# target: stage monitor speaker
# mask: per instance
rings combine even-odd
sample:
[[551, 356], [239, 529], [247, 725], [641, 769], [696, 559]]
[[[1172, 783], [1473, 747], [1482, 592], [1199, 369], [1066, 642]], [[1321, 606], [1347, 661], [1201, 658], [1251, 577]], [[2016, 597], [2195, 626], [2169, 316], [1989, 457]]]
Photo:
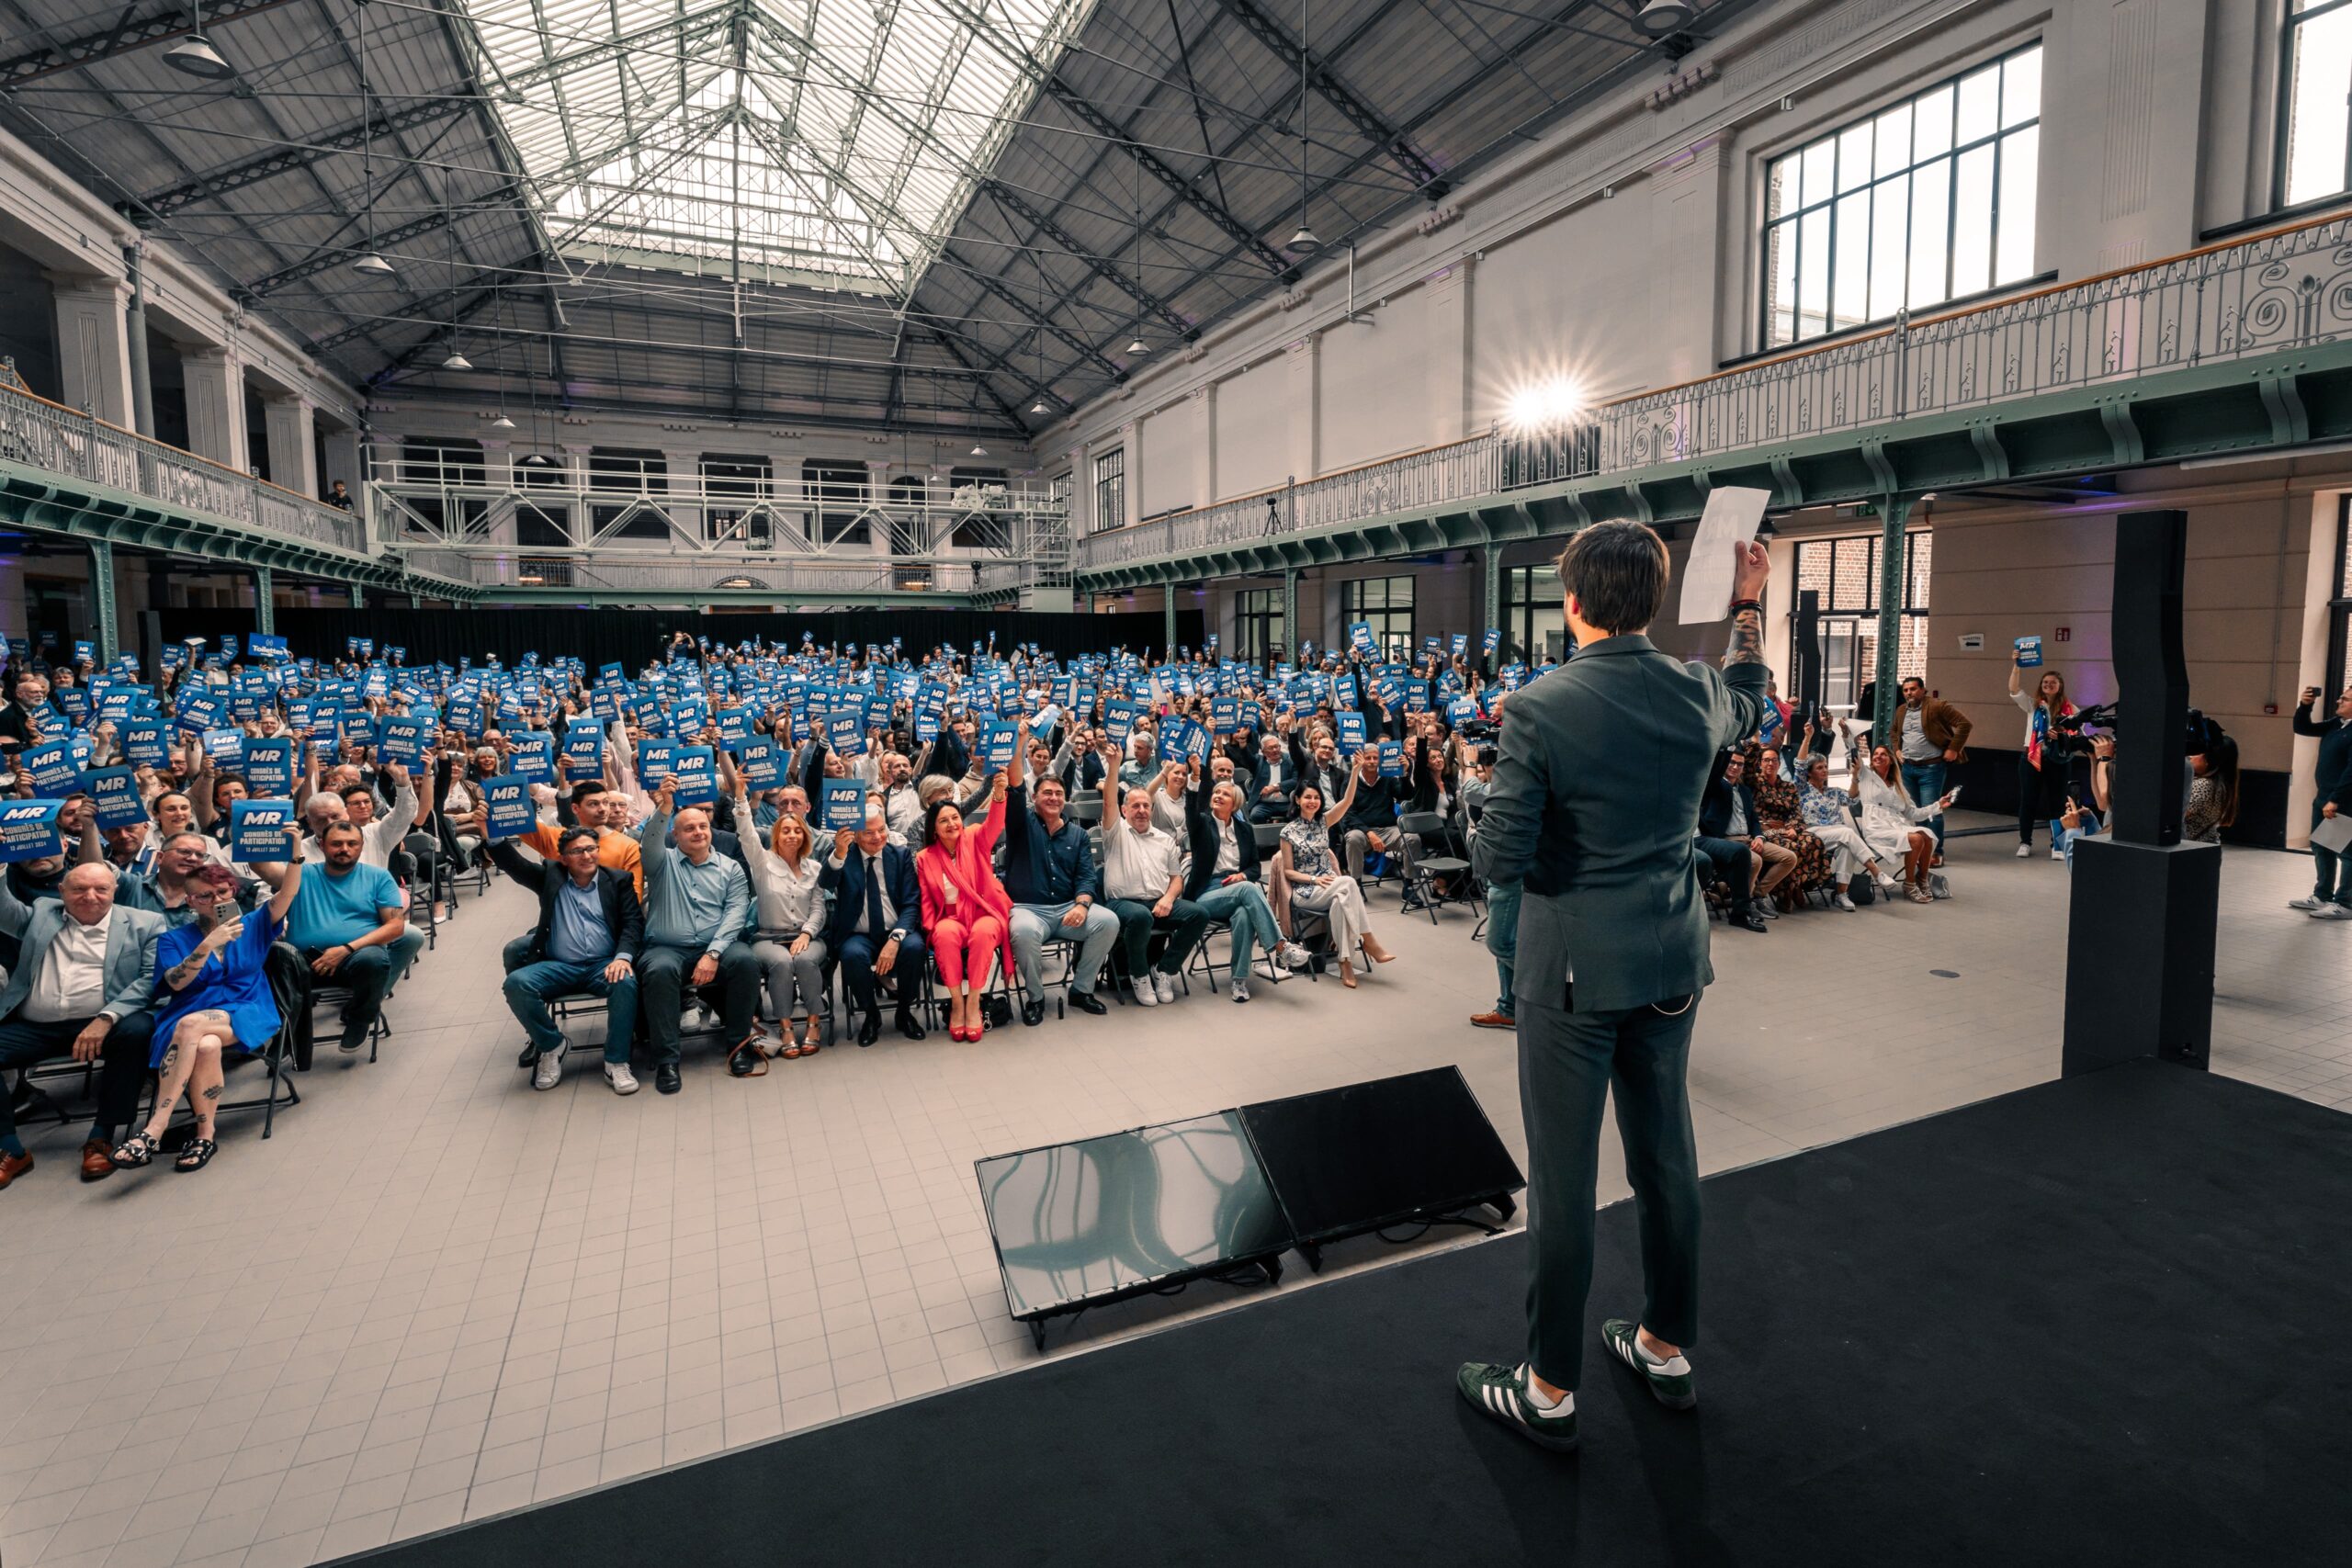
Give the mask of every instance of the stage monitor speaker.
[[1198, 1278], [1225, 1278], [1255, 1268], [1270, 1284], [1280, 1280], [1279, 1255], [1292, 1245], [1292, 1235], [1238, 1111], [1227, 1111], [983, 1159], [975, 1166], [1012, 1318], [1026, 1323], [1042, 1348], [1046, 1320], [1148, 1292], [1165, 1292]]
[[1329, 1242], [1399, 1224], [1453, 1218], [1482, 1203], [1508, 1221], [1516, 1209], [1511, 1195], [1525, 1185], [1521, 1172], [1455, 1066], [1447, 1066], [1245, 1106], [1239, 1111], [1303, 1257], [1319, 1268], [1318, 1247]]

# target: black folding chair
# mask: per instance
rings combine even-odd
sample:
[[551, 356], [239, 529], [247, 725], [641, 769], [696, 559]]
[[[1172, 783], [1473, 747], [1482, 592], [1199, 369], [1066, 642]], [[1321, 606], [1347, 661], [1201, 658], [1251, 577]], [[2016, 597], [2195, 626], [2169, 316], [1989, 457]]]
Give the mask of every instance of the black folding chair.
[[[1401, 907], [1408, 911], [1419, 908], [1428, 913], [1434, 926], [1437, 922], [1436, 908], [1444, 903], [1465, 902], [1476, 906], [1482, 903], [1468, 860], [1448, 852], [1435, 855], [1408, 852], [1400, 840], [1399, 852], [1404, 863], [1404, 889]], [[1432, 836], [1439, 840], [1441, 848], [1450, 850], [1444, 820], [1437, 812], [1412, 812], [1400, 815], [1397, 825], [1402, 838], [1420, 840], [1425, 845]], [[1461, 891], [1440, 891], [1435, 885], [1435, 878], [1441, 875], [1457, 879]]]

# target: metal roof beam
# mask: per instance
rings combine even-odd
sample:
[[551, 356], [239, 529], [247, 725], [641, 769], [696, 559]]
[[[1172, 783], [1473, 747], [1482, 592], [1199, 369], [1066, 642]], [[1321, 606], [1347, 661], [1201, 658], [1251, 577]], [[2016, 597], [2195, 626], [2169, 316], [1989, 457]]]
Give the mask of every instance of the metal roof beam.
[[1362, 137], [1376, 145], [1424, 194], [1436, 200], [1448, 187], [1442, 175], [1396, 127], [1392, 125], [1337, 76], [1327, 61], [1318, 58], [1252, 0], [1217, 0], [1223, 9], [1295, 73], [1304, 68], [1317, 93], [1340, 111]]
[[[47, 46], [0, 62], [0, 89], [16, 87], [51, 75], [75, 70], [198, 30], [191, 19], [191, 6], [168, 0], [149, 16], [133, 19], [134, 6], [126, 6], [112, 28], [85, 34], [58, 45]], [[202, 14], [202, 23], [215, 27], [292, 4], [295, 0], [222, 0]]]
[[395, 111], [379, 114], [364, 122], [342, 127], [240, 163], [224, 165], [175, 186], [141, 197], [137, 204], [165, 217], [198, 201], [236, 191], [288, 173], [300, 171], [334, 156], [360, 149], [377, 137], [396, 135], [401, 130], [429, 125], [465, 113], [469, 106], [462, 98], [437, 98], [418, 102]]
[[1034, 85], [1097, 134], [1123, 148], [1148, 175], [1233, 240], [1238, 252], [1255, 256], [1278, 278], [1295, 276], [1293, 264], [1220, 204], [1211, 199], [1111, 118], [1013, 40], [1002, 36], [987, 16], [958, 0], [944, 0], [944, 7], [1029, 79]]

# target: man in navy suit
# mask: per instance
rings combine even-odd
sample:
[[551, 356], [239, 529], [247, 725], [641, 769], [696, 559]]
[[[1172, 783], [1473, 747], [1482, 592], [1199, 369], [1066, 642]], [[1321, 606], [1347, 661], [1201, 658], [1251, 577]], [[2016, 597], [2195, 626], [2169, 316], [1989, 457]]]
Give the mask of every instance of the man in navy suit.
[[911, 853], [888, 842], [888, 824], [880, 811], [870, 807], [862, 830], [840, 829], [820, 880], [834, 899], [826, 941], [839, 956], [854, 1006], [865, 1011], [857, 1043], [870, 1046], [879, 1035], [879, 1013], [876, 992], [876, 976], [894, 979], [897, 998], [896, 1025], [908, 1040], [922, 1040], [926, 1033], [910, 1010], [928, 954], [921, 925], [921, 892]]

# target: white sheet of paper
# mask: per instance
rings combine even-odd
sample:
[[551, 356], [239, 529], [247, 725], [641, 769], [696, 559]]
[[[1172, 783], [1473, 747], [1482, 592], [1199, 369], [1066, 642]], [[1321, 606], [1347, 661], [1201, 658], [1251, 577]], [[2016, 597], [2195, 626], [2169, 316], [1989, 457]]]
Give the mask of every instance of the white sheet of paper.
[[2341, 854], [2352, 844], [2352, 815], [2340, 812], [2335, 818], [2322, 819], [2312, 830], [2310, 840], [2312, 845]]
[[1720, 487], [1711, 491], [1685, 565], [1679, 618], [1683, 625], [1706, 625], [1726, 617], [1735, 581], [1733, 546], [1754, 540], [1771, 496], [1768, 490], [1740, 487]]

